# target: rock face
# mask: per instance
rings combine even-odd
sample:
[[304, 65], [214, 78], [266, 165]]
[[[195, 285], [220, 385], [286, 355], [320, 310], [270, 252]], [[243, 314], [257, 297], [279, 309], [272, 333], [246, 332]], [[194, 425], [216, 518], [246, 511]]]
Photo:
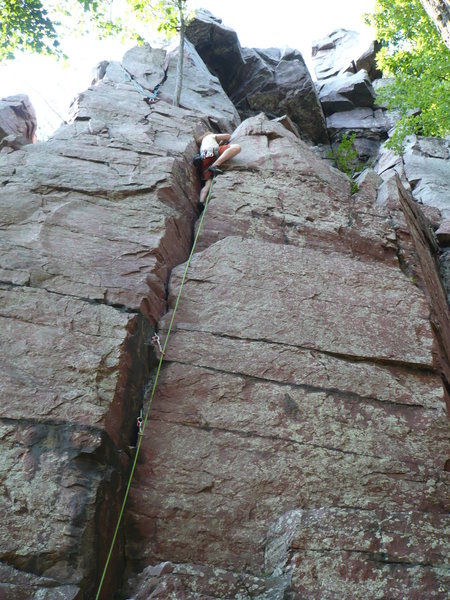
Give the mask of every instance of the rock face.
[[372, 108], [374, 106], [375, 94], [368, 75], [366, 71], [362, 70], [354, 74], [346, 73], [325, 80], [318, 83], [319, 97], [324, 112], [327, 116], [337, 112], [352, 110], [356, 107], [368, 107]]
[[371, 80], [381, 77], [381, 72], [376, 68], [375, 59], [375, 55], [381, 46], [376, 42], [372, 42], [369, 46], [362, 40], [360, 34], [354, 31], [343, 29], [338, 29], [323, 39], [314, 42], [312, 49], [312, 57], [316, 76], [318, 80], [326, 79], [347, 72], [355, 73], [362, 69], [367, 71]]
[[372, 84], [373, 80], [378, 81], [382, 74], [375, 68], [375, 56], [380, 46], [374, 42], [368, 50], [357, 32], [341, 29], [332, 33], [326, 38], [315, 43], [312, 48], [312, 54], [317, 80], [316, 85], [323, 110], [326, 116], [327, 129], [331, 144], [335, 148], [341, 141], [344, 135], [348, 136], [355, 135], [354, 144], [361, 162], [375, 161], [381, 146], [381, 142], [387, 139], [388, 133], [394, 123], [392, 115], [387, 115], [385, 107], [376, 105], [376, 95]]
[[36, 134], [37, 124], [35, 111], [27, 95], [17, 95], [8, 97], [0, 100], [0, 152], [6, 153], [19, 148], [24, 145], [36, 142]]
[[198, 52], [211, 72], [218, 76], [225, 90], [232, 89], [236, 86], [236, 73], [245, 63], [245, 58], [239, 41], [236, 32], [223, 24], [221, 20], [215, 18], [209, 11], [199, 10], [186, 28], [186, 35]]
[[[240, 120], [237, 110], [224, 93], [218, 79], [210, 73], [192, 45], [186, 40], [184, 53], [183, 86], [180, 105], [194, 111], [198, 111], [208, 115], [210, 128], [218, 127], [221, 131], [228, 131], [233, 129], [239, 124]], [[105, 77], [111, 76], [118, 81], [126, 75], [123, 70], [132, 73], [134, 81], [148, 91], [158, 90], [157, 97], [171, 103], [175, 89], [177, 56], [178, 52], [177, 48], [168, 54], [164, 50], [152, 49], [147, 45], [133, 48], [123, 56], [121, 75], [116, 64], [111, 68], [112, 74], [106, 68]], [[152, 67], [149, 71], [149, 63]]]
[[385, 180], [392, 176], [392, 172], [397, 172], [409, 186], [415, 199], [421, 204], [439, 210], [443, 220], [450, 220], [450, 202], [448, 191], [450, 184], [450, 141], [441, 139], [411, 136], [408, 142], [404, 153], [401, 158], [390, 151], [383, 149], [377, 162], [376, 170]]
[[287, 49], [283, 51], [276, 49], [244, 49], [245, 65], [241, 68], [235, 89], [230, 90], [229, 94], [243, 118], [249, 117], [263, 111], [271, 117], [277, 117], [286, 114], [296, 126], [301, 137], [307, 141], [317, 144], [329, 143], [323, 113], [312, 81], [302, 56], [297, 50]]
[[436, 250], [440, 257], [440, 265], [443, 283], [446, 289], [447, 296], [450, 300], [450, 199], [448, 191], [450, 187], [450, 145], [449, 140], [411, 136], [402, 158], [384, 148], [380, 152], [375, 168], [382, 178], [384, 182], [380, 189], [380, 201], [384, 202], [393, 178], [398, 175], [417, 202], [421, 205], [434, 230], [437, 243]]
[[405, 174], [412, 187], [414, 197], [422, 204], [439, 209], [444, 219], [450, 219], [450, 199], [448, 193], [450, 186], [450, 140], [442, 140], [422, 137], [412, 142], [403, 156]]
[[[1, 513], [9, 516], [1, 530], [2, 599], [34, 598], [29, 590], [39, 590], [40, 597], [94, 598], [93, 587], [104, 562], [129, 463], [129, 444], [135, 443], [136, 423], [152, 363], [149, 351], [152, 328], [166, 308], [166, 283], [171, 268], [187, 257], [196, 213], [199, 184], [190, 158], [195, 150], [194, 136], [217, 121], [229, 128], [240, 122], [236, 111], [213, 77], [208, 80], [211, 109], [198, 82], [192, 90], [187, 76], [184, 91], [196, 110], [178, 109], [163, 101], [149, 106], [123, 70], [135, 69], [131, 76], [152, 89], [172, 67], [164, 52], [139, 47], [126, 55], [123, 64], [108, 63], [101, 81], [81, 95], [73, 107], [74, 123], [60, 129], [48, 143], [25, 147], [3, 158], [0, 164], [2, 221], [1, 251], [1, 338], [4, 349], [0, 377], [2, 482]], [[201, 69], [191, 81], [203, 81], [208, 71], [197, 56], [194, 61], [189, 54], [187, 70]], [[118, 563], [114, 557], [108, 586], [117, 587]]]
[[324, 112], [327, 116], [327, 128], [330, 139], [334, 147], [341, 142], [344, 135], [350, 136], [354, 134], [354, 145], [361, 161], [367, 161], [377, 156], [381, 145], [381, 141], [387, 138], [388, 132], [393, 125], [393, 121], [384, 108], [375, 106], [376, 95], [366, 71], [362, 70], [354, 74], [345, 73], [331, 77], [318, 82], [317, 87]]
[[387, 133], [393, 125], [393, 123], [386, 111], [380, 108], [364, 108], [357, 107], [348, 111], [336, 112], [331, 115], [327, 118], [327, 126], [331, 141], [335, 144], [340, 142], [344, 134], [348, 136], [354, 134], [355, 138], [354, 143], [361, 161], [366, 161], [370, 159], [375, 160], [378, 155], [382, 141], [387, 139]]
[[224, 26], [207, 12], [199, 12], [187, 28], [186, 34], [211, 71], [217, 75], [224, 89], [237, 108], [242, 119], [253, 116], [262, 111], [271, 117], [279, 117], [286, 114], [296, 126], [302, 138], [317, 144], [328, 144], [328, 139], [324, 117], [311, 77], [300, 52], [290, 49], [283, 51], [274, 48], [262, 49], [241, 48], [235, 32]]
[[[261, 113], [240, 123], [236, 109], [190, 45], [186, 46], [186, 83], [179, 109], [171, 105], [176, 54], [144, 47], [131, 50], [120, 63], [102, 63], [97, 80], [73, 105], [73, 123], [60, 129], [49, 142], [16, 150], [0, 159], [1, 248], [0, 335], [4, 349], [0, 379], [1, 512], [6, 516], [0, 529], [0, 596], [6, 600], [91, 600], [95, 595], [120, 510], [137, 439], [136, 418], [147, 409], [157, 362], [151, 340], [156, 324], [164, 341], [196, 227], [200, 182], [192, 164], [196, 136], [206, 128], [234, 129], [233, 138], [243, 149], [215, 182], [164, 358], [118, 538], [100, 598], [145, 599], [283, 599], [422, 598], [444, 600], [449, 581], [446, 569], [448, 513], [447, 417], [445, 409], [450, 371], [449, 313], [436, 265], [436, 249], [425, 218], [394, 172], [386, 182], [372, 170], [361, 175], [358, 194], [351, 195], [350, 179], [321, 160], [298, 135], [289, 118], [272, 120]], [[159, 102], [147, 103], [156, 90]], [[265, 51], [269, 63], [277, 53]]]
[[[195, 255], [176, 318], [176, 330], [170, 340], [128, 512], [128, 529], [136, 534], [127, 541], [127, 554], [137, 569], [166, 560], [172, 565], [144, 572], [130, 588], [137, 597], [160, 597], [169, 588], [193, 598], [238, 597], [238, 592], [223, 594], [224, 568], [232, 582], [243, 569], [255, 577], [248, 598], [299, 598], [403, 598], [405, 590], [418, 597], [445, 598], [444, 528], [446, 423], [442, 384], [438, 375], [429, 309], [422, 291], [411, 279], [423, 280], [400, 205], [393, 196], [388, 207], [376, 204], [375, 177], [366, 177], [356, 198], [350, 196], [348, 179], [322, 162], [294, 135], [261, 116], [245, 121], [233, 135], [244, 149], [225, 176], [217, 180], [200, 237], [200, 251]], [[173, 307], [182, 267], [172, 273], [169, 302]], [[195, 583], [200, 578], [210, 586], [199, 591]], [[189, 565], [196, 565], [197, 575], [189, 578]]]

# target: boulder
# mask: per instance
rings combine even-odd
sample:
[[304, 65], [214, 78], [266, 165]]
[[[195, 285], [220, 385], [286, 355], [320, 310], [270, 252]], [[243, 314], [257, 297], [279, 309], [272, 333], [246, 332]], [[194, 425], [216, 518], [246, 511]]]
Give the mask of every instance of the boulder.
[[411, 186], [415, 198], [419, 202], [439, 209], [444, 219], [450, 218], [450, 198], [449, 194], [450, 186], [450, 140], [444, 140], [433, 138], [419, 138], [414, 138], [414, 140], [407, 148], [403, 156], [405, 175]]
[[355, 140], [354, 144], [358, 152], [358, 156], [362, 160], [374, 159], [378, 154], [381, 144], [388, 136], [388, 132], [392, 125], [392, 123], [385, 110], [379, 109], [365, 108], [361, 107], [352, 110], [334, 113], [327, 118], [327, 126], [330, 139], [333, 143], [338, 143], [344, 134], [350, 135], [355, 133]]
[[275, 49], [245, 49], [246, 65], [241, 68], [240, 79], [240, 84], [230, 95], [241, 115], [247, 118], [262, 112], [273, 118], [286, 114], [295, 124], [300, 135], [304, 140], [317, 144], [323, 144], [328, 142], [323, 113], [315, 91], [314, 86], [302, 56], [298, 51], [289, 49], [282, 51]]
[[37, 140], [36, 135], [37, 123], [35, 111], [27, 95], [20, 94], [0, 99], [0, 150], [8, 151], [8, 149], [16, 150], [24, 145], [36, 143]]
[[339, 28], [326, 37], [313, 43], [312, 50], [312, 57], [315, 73], [318, 80], [329, 78], [345, 72], [356, 73], [363, 68], [368, 74], [371, 80], [381, 77], [381, 72], [376, 68], [375, 61], [375, 56], [381, 46], [376, 42], [372, 42], [367, 48], [367, 43], [363, 40], [358, 32]]
[[224, 89], [237, 108], [241, 117], [246, 118], [263, 112], [272, 118], [287, 115], [296, 126], [302, 138], [315, 144], [328, 143], [328, 139], [323, 112], [312, 80], [301, 53], [296, 50], [288, 49], [282, 51], [276, 48], [260, 49], [241, 48], [233, 31], [225, 27], [208, 13], [200, 12], [187, 28], [186, 34], [211, 71], [217, 75]]
[[221, 20], [214, 17], [208, 10], [200, 9], [186, 27], [186, 36], [193, 45], [210, 71], [218, 77], [225, 91], [229, 93], [238, 82], [235, 81], [236, 74], [246, 61], [239, 41], [236, 32], [223, 24]]
[[357, 107], [374, 107], [375, 94], [370, 80], [366, 71], [361, 70], [354, 74], [346, 73], [322, 80], [317, 83], [317, 87], [321, 104], [326, 117], [336, 112], [344, 112], [349, 111]]

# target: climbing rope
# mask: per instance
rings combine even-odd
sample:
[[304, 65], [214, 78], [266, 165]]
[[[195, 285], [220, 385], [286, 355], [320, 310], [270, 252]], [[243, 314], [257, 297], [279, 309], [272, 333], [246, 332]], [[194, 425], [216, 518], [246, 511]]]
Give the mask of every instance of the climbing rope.
[[212, 181], [205, 203], [191, 250], [190, 254], [188, 258], [182, 278], [178, 294], [172, 314], [167, 333], [162, 349], [154, 381], [147, 410], [144, 418], [142, 418], [142, 410], [138, 422], [139, 432], [135, 455], [121, 508], [102, 575], [98, 588], [95, 600], [99, 600], [104, 581], [111, 558], [118, 532], [120, 526], [134, 473], [145, 429], [149, 416], [166, 348], [172, 328], [174, 320], [191, 260], [195, 250], [196, 245], [202, 226], [203, 221], [211, 195], [215, 177], [213, 177]]
[[158, 101], [157, 95], [161, 84], [157, 84], [151, 94], [140, 84], [139, 84], [123, 66], [124, 65], [120, 65], [127, 79], [132, 83], [139, 93], [145, 96], [147, 102], [151, 104]]

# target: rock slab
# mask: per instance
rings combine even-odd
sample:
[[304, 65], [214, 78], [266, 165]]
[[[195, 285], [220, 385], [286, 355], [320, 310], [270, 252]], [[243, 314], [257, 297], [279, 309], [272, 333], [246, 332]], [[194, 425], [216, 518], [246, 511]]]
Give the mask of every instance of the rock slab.
[[[92, 599], [108, 552], [137, 439], [136, 418], [146, 406], [156, 363], [150, 339], [157, 323], [164, 339], [193, 235], [200, 183], [192, 164], [195, 136], [206, 128], [236, 129], [232, 138], [244, 148], [215, 183], [164, 361], [124, 520], [102, 596], [110, 599], [125, 579], [130, 579], [122, 594], [137, 598], [280, 598], [393, 597], [443, 598], [448, 584], [446, 568], [448, 511], [447, 427], [443, 381], [450, 379], [444, 365], [448, 309], [437, 294], [429, 238], [420, 236], [422, 222], [396, 178], [389, 180], [383, 203], [378, 200], [379, 177], [370, 170], [361, 176], [358, 194], [351, 195], [350, 181], [311, 151], [288, 118], [272, 121], [260, 114], [239, 124], [239, 116], [217, 81], [188, 44], [186, 86], [180, 109], [170, 103], [176, 52], [135, 48], [121, 62], [103, 63], [96, 82], [73, 104], [73, 123], [60, 129], [48, 143], [18, 149], [0, 159], [1, 242], [0, 335], [4, 348], [0, 381], [1, 510], [8, 516], [0, 529], [0, 594], [7, 600], [47, 598]], [[255, 53], [286, 85], [300, 68], [298, 55], [266, 50]], [[148, 104], [144, 98], [157, 90], [159, 102]]]
[[[73, 123], [60, 128], [48, 142], [18, 149], [0, 158], [1, 188], [0, 339], [7, 352], [2, 353], [0, 379], [1, 512], [8, 517], [0, 527], [1, 597], [7, 600], [55, 597], [73, 600], [92, 598], [108, 552], [136, 442], [136, 422], [155, 359], [150, 341], [156, 323], [166, 311], [166, 284], [171, 268], [187, 258], [197, 209], [199, 182], [192, 164], [196, 135], [216, 121], [229, 130], [240, 122], [238, 114], [216, 80], [209, 73], [193, 49], [188, 53], [184, 103], [192, 102], [192, 108], [175, 108], [163, 98], [170, 99], [173, 71], [168, 53], [147, 47], [132, 49], [121, 62], [104, 63], [97, 81], [77, 98], [72, 107]], [[119, 534], [102, 598], [110, 598], [120, 584], [122, 538]], [[142, 89], [152, 91], [160, 83], [160, 101], [148, 106]]]
[[[281, 125], [261, 116], [244, 121], [232, 136], [244, 149], [216, 182], [200, 236], [200, 251], [194, 255], [167, 349], [131, 497], [128, 524], [127, 557], [137, 571], [168, 561], [175, 565], [170, 574], [144, 573], [130, 587], [138, 597], [144, 588], [149, 597], [169, 584], [190, 598], [218, 597], [222, 578], [209, 569], [225, 569], [231, 579], [244, 572], [257, 578], [249, 598], [303, 597], [332, 600], [341, 589], [343, 598], [403, 598], [405, 588], [412, 597], [444, 598], [448, 581], [444, 563], [447, 542], [441, 532], [448, 526], [445, 459], [448, 442], [444, 396], [427, 300], [407, 268], [421, 272], [399, 203], [393, 198], [389, 207], [376, 204], [377, 177], [365, 177], [356, 196], [351, 197], [348, 179], [316, 157], [303, 142]], [[207, 584], [200, 589], [186, 586], [186, 565], [196, 565]], [[173, 308], [182, 272], [181, 266], [172, 273], [168, 306]], [[160, 324], [163, 336], [171, 313]], [[292, 523], [288, 528], [277, 525], [285, 518]], [[260, 586], [263, 573], [268, 579], [265, 590]], [[240, 597], [238, 590], [225, 597]]]

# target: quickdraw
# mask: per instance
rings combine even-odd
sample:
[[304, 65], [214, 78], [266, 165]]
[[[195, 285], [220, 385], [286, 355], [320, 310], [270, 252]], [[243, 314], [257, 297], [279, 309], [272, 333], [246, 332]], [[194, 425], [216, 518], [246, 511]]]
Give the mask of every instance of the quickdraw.
[[140, 411], [140, 415], [137, 419], [137, 425], [136, 423], [138, 430], [138, 435], [143, 435], [143, 423], [144, 421], [143, 416], [143, 412], [142, 407]]
[[152, 337], [152, 341], [157, 345], [160, 352], [161, 353], [163, 352], [162, 345], [161, 347], [160, 339], [159, 335], [155, 332], [154, 336]]
[[128, 71], [121, 64], [121, 67], [127, 79], [132, 83], [139, 93], [143, 94], [145, 101], [149, 104], [153, 104], [160, 100], [157, 97], [161, 84], [157, 84], [151, 94], [140, 84], [136, 81]]

